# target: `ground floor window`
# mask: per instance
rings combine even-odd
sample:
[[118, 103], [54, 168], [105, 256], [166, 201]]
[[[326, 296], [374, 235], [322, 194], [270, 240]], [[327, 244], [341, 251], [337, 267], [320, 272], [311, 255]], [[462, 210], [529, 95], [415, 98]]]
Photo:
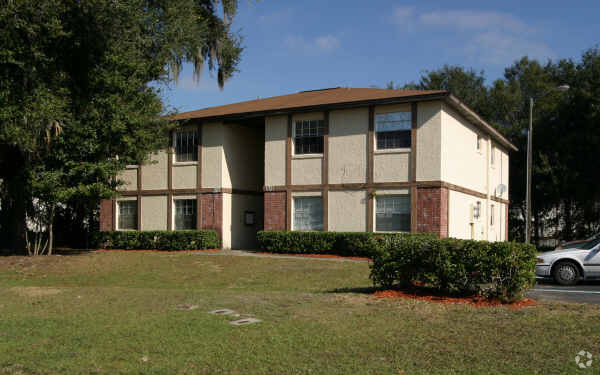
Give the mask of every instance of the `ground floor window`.
[[410, 232], [410, 195], [388, 195], [384, 196], [376, 196], [376, 231], [387, 231]]
[[137, 206], [138, 202], [134, 200], [130, 200], [126, 201], [118, 201], [118, 230], [137, 230]]
[[323, 206], [322, 197], [296, 197], [294, 200], [294, 216], [293, 229], [301, 231], [319, 231], [323, 230]]
[[196, 225], [197, 211], [197, 199], [175, 199], [175, 230], [184, 230], [197, 229]]

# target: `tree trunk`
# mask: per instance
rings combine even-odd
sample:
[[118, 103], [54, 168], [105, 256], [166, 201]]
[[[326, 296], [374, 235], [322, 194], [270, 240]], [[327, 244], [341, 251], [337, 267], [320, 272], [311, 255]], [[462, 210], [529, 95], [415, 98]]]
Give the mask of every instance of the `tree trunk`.
[[52, 205], [50, 209], [50, 211], [47, 225], [48, 237], [48, 255], [51, 255], [53, 250], [53, 225], [55, 213], [55, 210], [56, 206]]

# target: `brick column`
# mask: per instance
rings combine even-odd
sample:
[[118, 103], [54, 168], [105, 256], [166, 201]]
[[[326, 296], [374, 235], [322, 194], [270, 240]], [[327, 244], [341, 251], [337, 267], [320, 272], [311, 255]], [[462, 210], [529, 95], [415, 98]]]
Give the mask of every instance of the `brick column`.
[[112, 200], [106, 199], [101, 201], [100, 206], [99, 229], [102, 231], [107, 231], [114, 230], [113, 225], [113, 216], [114, 214], [113, 209], [113, 205]]
[[443, 187], [417, 187], [417, 194], [416, 214], [417, 220], [417, 232], [422, 233], [433, 233], [437, 234], [442, 238], [448, 237], [448, 189]]
[[206, 193], [200, 195], [198, 202], [199, 207], [198, 208], [201, 222], [197, 226], [201, 229], [212, 229], [216, 230], [220, 239], [222, 239], [223, 206], [223, 193]]
[[264, 192], [264, 230], [286, 230], [286, 210], [287, 192]]

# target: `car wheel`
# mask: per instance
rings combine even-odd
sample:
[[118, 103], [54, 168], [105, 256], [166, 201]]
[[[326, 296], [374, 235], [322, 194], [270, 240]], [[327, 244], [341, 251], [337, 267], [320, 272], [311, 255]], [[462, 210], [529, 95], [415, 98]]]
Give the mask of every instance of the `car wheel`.
[[560, 262], [554, 267], [553, 272], [553, 278], [558, 284], [567, 286], [576, 285], [579, 280], [580, 275], [578, 269], [576, 265], [570, 262]]

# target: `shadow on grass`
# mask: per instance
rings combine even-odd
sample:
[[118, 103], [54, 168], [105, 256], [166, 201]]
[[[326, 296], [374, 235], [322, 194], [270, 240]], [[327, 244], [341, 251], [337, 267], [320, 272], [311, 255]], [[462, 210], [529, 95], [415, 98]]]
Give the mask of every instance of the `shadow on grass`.
[[[79, 249], [61, 248], [57, 248], [59, 249], [54, 249], [52, 255], [69, 256], [79, 255], [91, 253], [97, 249]], [[26, 250], [20, 250], [22, 251], [17, 250], [7, 249], [0, 249], [0, 257], [17, 256], [28, 256]], [[44, 254], [40, 256], [45, 256]]]
[[386, 290], [386, 288], [378, 287], [358, 287], [354, 288], [338, 288], [324, 291], [324, 293], [349, 293], [368, 294], [372, 294], [378, 291], [385, 290]]

